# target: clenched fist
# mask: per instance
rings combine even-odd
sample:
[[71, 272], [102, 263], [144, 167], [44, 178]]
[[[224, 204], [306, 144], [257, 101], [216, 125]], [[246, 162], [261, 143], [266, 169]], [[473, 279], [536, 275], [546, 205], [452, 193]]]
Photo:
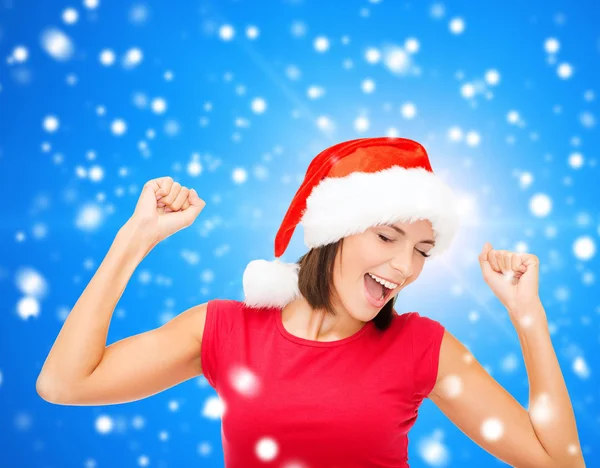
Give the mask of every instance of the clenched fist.
[[198, 195], [194, 189], [189, 189], [176, 182], [169, 176], [150, 180], [144, 186], [130, 221], [142, 232], [152, 247], [176, 232], [191, 225], [206, 204]]
[[502, 250], [495, 250], [490, 243], [486, 241], [478, 258], [485, 281], [500, 301], [508, 310], [510, 314], [520, 314], [522, 310], [532, 309], [534, 305], [541, 302], [538, 291], [539, 265], [539, 260], [537, 256], [529, 253], [519, 253]]

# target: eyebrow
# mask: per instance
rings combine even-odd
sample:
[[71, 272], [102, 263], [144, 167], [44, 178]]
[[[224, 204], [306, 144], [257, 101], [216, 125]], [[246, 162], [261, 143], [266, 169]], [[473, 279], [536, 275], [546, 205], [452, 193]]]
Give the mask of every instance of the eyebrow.
[[[392, 224], [389, 224], [387, 223], [382, 225], [392, 228], [400, 234], [402, 235], [406, 235], [406, 232], [402, 229]], [[430, 244], [435, 246], [435, 241], [427, 239], [428, 240], [423, 240], [418, 243], [425, 243]]]

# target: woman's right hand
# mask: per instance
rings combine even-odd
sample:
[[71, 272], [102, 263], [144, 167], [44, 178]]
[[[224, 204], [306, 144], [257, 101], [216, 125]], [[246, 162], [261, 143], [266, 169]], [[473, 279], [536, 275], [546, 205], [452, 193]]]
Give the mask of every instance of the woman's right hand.
[[206, 204], [197, 194], [195, 190], [186, 188], [168, 176], [149, 180], [144, 186], [136, 206], [135, 210], [128, 223], [134, 225], [145, 236], [150, 248], [152, 248], [167, 237], [182, 229], [191, 225]]

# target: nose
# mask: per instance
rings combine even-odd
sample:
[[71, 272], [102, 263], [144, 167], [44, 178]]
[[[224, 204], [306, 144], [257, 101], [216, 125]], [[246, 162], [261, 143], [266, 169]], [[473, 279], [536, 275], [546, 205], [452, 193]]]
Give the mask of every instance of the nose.
[[402, 283], [406, 281], [413, 273], [413, 265], [412, 252], [407, 254], [406, 252], [402, 252], [395, 256], [391, 259], [390, 263], [393, 269], [397, 271], [401, 274], [403, 278]]

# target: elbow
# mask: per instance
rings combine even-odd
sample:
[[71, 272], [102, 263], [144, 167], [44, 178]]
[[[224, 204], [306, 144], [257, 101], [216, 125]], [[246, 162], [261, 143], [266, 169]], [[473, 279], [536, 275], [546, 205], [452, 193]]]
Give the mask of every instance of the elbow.
[[36, 386], [36, 392], [42, 399], [52, 404], [65, 405], [69, 405], [71, 401], [65, 388], [61, 386], [51, 383], [50, 379], [45, 376], [43, 378], [41, 374], [37, 377]]

